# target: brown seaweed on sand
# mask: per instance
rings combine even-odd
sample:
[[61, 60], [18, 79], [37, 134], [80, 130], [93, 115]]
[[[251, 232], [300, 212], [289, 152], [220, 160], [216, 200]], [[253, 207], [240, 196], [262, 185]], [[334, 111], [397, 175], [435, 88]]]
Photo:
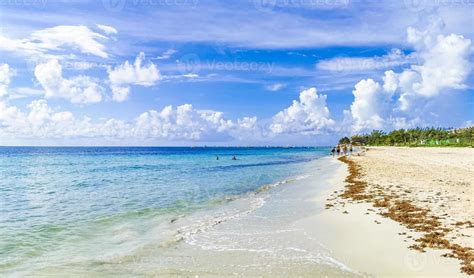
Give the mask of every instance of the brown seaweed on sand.
[[[442, 256], [456, 258], [461, 261], [461, 271], [469, 275], [474, 275], [474, 250], [469, 247], [465, 247], [450, 242], [445, 236], [450, 230], [439, 221], [440, 217], [435, 216], [427, 209], [413, 205], [409, 200], [405, 200], [398, 196], [392, 193], [386, 193], [378, 187], [372, 190], [362, 178], [362, 168], [349, 158], [344, 156], [338, 159], [348, 165], [349, 175], [346, 179], [347, 184], [344, 192], [339, 195], [342, 198], [354, 201], [362, 201], [370, 203], [381, 210], [380, 214], [385, 217], [389, 218], [400, 223], [413, 231], [421, 233], [421, 237], [415, 239], [415, 243], [410, 248], [424, 253], [426, 248], [443, 249], [451, 251]], [[471, 227], [474, 225], [469, 221], [456, 223], [455, 226], [462, 226]]]

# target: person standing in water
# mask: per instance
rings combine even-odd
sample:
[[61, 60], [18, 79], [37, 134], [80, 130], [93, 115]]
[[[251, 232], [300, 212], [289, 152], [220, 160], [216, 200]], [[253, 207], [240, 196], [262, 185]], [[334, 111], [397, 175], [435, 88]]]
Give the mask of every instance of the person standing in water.
[[237, 160], [236, 156], [233, 156], [232, 160]]

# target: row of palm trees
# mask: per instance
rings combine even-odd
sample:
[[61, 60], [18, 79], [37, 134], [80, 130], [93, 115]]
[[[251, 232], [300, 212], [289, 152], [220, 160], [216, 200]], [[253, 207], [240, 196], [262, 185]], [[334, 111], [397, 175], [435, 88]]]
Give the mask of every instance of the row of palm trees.
[[387, 133], [381, 130], [374, 130], [369, 134], [354, 135], [351, 138], [347, 137], [340, 139], [339, 143], [344, 144], [351, 143], [355, 145], [406, 146], [473, 146], [474, 142], [474, 125], [473, 127], [456, 129], [448, 128], [436, 128], [432, 127], [428, 128], [423, 128], [401, 129], [391, 131]]

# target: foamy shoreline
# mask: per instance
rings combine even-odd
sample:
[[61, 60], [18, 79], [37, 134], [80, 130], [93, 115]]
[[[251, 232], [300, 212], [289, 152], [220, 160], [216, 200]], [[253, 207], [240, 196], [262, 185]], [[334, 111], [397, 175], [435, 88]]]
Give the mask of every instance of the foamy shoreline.
[[[474, 149], [466, 148], [403, 148], [377, 147], [361, 153], [361, 155], [349, 158], [348, 163], [354, 163], [354, 167], [358, 167], [360, 173], [350, 179], [348, 184], [356, 182], [355, 187], [340, 190], [329, 198], [329, 211], [343, 211], [352, 216], [373, 215], [380, 219], [374, 219], [373, 228], [391, 225], [400, 230], [396, 235], [389, 235], [385, 232], [387, 240], [402, 241], [401, 245], [406, 247], [412, 262], [417, 262], [418, 266], [412, 268], [417, 271], [402, 273], [380, 272], [379, 275], [401, 274], [410, 275], [464, 275], [472, 270], [473, 231], [472, 227], [473, 213], [472, 205], [473, 187], [472, 180], [474, 165]], [[409, 211], [404, 214], [401, 207], [408, 207]], [[425, 254], [408, 248], [425, 250]], [[434, 272], [437, 265], [444, 267]], [[426, 215], [423, 219], [415, 215]], [[373, 229], [366, 227], [367, 232]], [[381, 218], [381, 214], [389, 218]], [[390, 254], [394, 259], [398, 256]], [[389, 249], [387, 244], [381, 243]], [[441, 255], [454, 258], [446, 258]]]

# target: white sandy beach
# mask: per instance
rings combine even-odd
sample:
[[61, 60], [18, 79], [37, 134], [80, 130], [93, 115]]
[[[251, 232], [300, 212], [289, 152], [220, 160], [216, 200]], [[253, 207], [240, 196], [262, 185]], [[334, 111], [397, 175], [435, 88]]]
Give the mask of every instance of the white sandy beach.
[[435, 215], [439, 216], [443, 224], [455, 229], [448, 234], [453, 242], [474, 248], [474, 229], [463, 225], [456, 225], [456, 223], [470, 221], [474, 221], [474, 148], [390, 148], [372, 147], [360, 157], [354, 156], [354, 161], [361, 165], [364, 172], [365, 178], [369, 185], [380, 184], [387, 190], [408, 199], [418, 206], [427, 208]]
[[[352, 268], [366, 275], [378, 277], [421, 277], [425, 276], [450, 277], [460, 277], [467, 276], [459, 272], [459, 262], [455, 259], [440, 257], [443, 252], [430, 250], [424, 254], [407, 248], [413, 243], [402, 234], [410, 234], [409, 230], [393, 220], [385, 218], [378, 214], [371, 204], [340, 201], [340, 205], [314, 216], [314, 221], [321, 223], [324, 230], [321, 234], [325, 236], [323, 241], [333, 250], [337, 258]], [[333, 190], [341, 192], [345, 189], [341, 186], [347, 174], [347, 169], [343, 167], [338, 169], [339, 173], [333, 182]], [[307, 221], [305, 225], [310, 225], [311, 221]], [[323, 201], [318, 198], [318, 202]]]
[[[471, 223], [474, 219], [473, 201], [474, 191], [473, 177], [474, 173], [474, 149], [466, 148], [410, 148], [372, 147], [366, 152], [362, 152], [360, 156], [354, 156], [350, 159], [362, 168], [362, 178], [367, 184], [366, 192], [378, 192], [382, 190], [384, 195], [393, 196], [401, 200], [406, 200], [418, 207], [429, 210], [429, 214], [439, 219], [443, 228], [450, 229], [444, 238], [451, 243], [467, 248], [474, 248], [473, 228]], [[460, 261], [448, 260], [440, 255], [450, 252], [445, 249], [436, 250], [427, 248], [426, 253], [420, 253], [399, 247], [408, 248], [420, 234], [411, 232], [395, 221], [375, 215], [379, 210], [366, 203], [345, 202], [338, 199], [345, 204], [336, 205], [338, 211], [344, 210], [349, 212], [351, 224], [351, 236], [356, 238], [360, 234], [359, 239], [354, 238], [355, 244], [361, 244], [364, 240], [363, 234], [369, 235], [368, 246], [377, 253], [381, 260], [386, 260], [387, 264], [383, 267], [373, 261], [355, 262], [364, 269], [370, 269], [377, 274], [430, 275], [446, 276], [465, 275], [460, 273]], [[382, 224], [363, 227], [360, 221], [365, 221], [371, 217], [373, 222], [377, 221]], [[396, 232], [403, 239], [387, 236]], [[402, 266], [398, 263], [405, 261], [405, 268], [400, 272]], [[332, 217], [328, 222], [333, 223], [336, 218]], [[361, 218], [354, 222], [354, 215]], [[339, 232], [345, 229], [335, 229]], [[374, 243], [379, 239], [379, 244]]]

